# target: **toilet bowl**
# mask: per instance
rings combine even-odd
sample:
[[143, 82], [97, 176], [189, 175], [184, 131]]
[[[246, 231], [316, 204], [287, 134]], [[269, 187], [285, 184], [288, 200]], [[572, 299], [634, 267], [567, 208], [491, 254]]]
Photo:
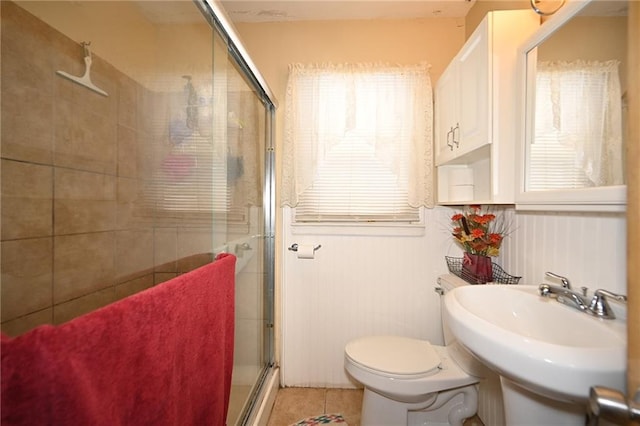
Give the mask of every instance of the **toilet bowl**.
[[[361, 422], [361, 426], [462, 425], [465, 419], [473, 416], [477, 411], [477, 389], [478, 377], [470, 374], [482, 370], [474, 368], [477, 361], [467, 356], [459, 357], [467, 354], [456, 349], [457, 347], [443, 323], [446, 346], [433, 345], [428, 341], [399, 336], [371, 336], [359, 338], [349, 342], [345, 347], [345, 368], [351, 377], [364, 386]], [[456, 277], [444, 276], [438, 280], [445, 292], [458, 285], [467, 284]]]

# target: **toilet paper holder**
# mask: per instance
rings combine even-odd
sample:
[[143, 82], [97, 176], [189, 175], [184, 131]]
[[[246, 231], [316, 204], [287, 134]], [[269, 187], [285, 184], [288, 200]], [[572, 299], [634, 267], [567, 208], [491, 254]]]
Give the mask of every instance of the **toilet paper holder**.
[[[297, 252], [298, 250], [298, 246], [299, 246], [296, 242], [289, 247], [288, 248], [289, 251], [292, 251]], [[314, 252], [321, 248], [321, 247], [320, 243], [319, 245], [313, 247], [313, 250]]]

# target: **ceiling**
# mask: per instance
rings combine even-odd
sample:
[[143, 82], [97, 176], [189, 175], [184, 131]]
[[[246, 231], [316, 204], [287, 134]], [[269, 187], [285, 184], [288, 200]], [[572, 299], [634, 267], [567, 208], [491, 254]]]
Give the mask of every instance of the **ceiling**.
[[[230, 20], [235, 23], [248, 22], [264, 22], [318, 20], [381, 19], [431, 18], [460, 18], [465, 16], [477, 0], [218, 0], [224, 8]], [[201, 22], [202, 16], [191, 0], [181, 0], [155, 1], [139, 0], [134, 2], [145, 16], [153, 23], [186, 23]], [[593, 3], [581, 13], [600, 16], [626, 15], [627, 0], [600, 0]], [[563, 0], [535, 0], [540, 8], [556, 9]]]
[[283, 0], [222, 0], [221, 2], [230, 19], [234, 22], [263, 22], [286, 21], [317, 20], [381, 19], [464, 17], [477, 0]]

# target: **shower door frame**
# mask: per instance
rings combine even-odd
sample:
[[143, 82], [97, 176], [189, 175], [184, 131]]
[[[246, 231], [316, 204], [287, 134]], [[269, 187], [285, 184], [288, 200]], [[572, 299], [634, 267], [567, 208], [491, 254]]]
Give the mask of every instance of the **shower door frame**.
[[275, 194], [275, 149], [274, 145], [275, 131], [275, 111], [278, 104], [272, 91], [246, 51], [229, 18], [216, 0], [193, 0], [211, 20], [212, 27], [223, 40], [227, 47], [229, 56], [234, 60], [261, 101], [265, 109], [265, 169], [263, 195], [264, 232], [262, 236], [264, 257], [263, 261], [264, 319], [263, 369], [260, 374], [243, 412], [235, 425], [245, 425], [255, 422], [261, 408], [265, 401], [261, 401], [269, 391], [267, 387], [270, 376], [274, 374], [275, 364], [275, 332], [274, 327], [275, 305], [275, 231], [276, 227]]

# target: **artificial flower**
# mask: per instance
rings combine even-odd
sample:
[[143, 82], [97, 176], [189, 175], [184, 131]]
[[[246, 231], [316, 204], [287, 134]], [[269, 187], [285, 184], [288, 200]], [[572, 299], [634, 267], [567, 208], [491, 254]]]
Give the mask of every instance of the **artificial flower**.
[[504, 238], [508, 233], [506, 224], [502, 216], [499, 217], [492, 213], [484, 212], [481, 205], [469, 205], [463, 212], [454, 214], [451, 218], [453, 224], [452, 233], [453, 237], [465, 252], [476, 255], [489, 256], [493, 257], [498, 256], [500, 252], [500, 248]]

